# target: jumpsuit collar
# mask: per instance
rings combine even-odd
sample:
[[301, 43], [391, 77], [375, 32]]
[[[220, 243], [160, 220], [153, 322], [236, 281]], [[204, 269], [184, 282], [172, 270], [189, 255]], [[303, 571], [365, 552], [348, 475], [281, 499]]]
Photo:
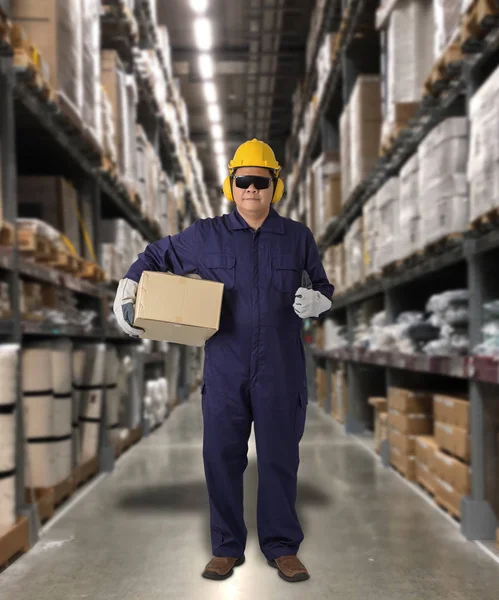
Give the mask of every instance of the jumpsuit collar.
[[[284, 234], [284, 220], [271, 206], [269, 215], [259, 229], [262, 231], [280, 234]], [[232, 231], [246, 229], [250, 229], [250, 227], [239, 213], [236, 207], [229, 216], [229, 221]]]

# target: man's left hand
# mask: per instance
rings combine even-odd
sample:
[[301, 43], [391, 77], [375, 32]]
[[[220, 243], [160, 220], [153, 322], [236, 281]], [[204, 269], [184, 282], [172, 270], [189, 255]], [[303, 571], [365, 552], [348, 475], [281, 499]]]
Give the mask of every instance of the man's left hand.
[[332, 304], [330, 300], [323, 295], [318, 291], [313, 290], [300, 287], [295, 294], [295, 301], [293, 307], [297, 315], [302, 319], [311, 318], [317, 318], [321, 314], [329, 310]]

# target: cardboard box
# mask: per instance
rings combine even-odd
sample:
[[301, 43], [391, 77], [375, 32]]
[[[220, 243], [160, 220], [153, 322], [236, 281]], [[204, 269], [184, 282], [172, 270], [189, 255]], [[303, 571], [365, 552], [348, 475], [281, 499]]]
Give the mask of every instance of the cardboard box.
[[[136, 309], [134, 325], [145, 330], [144, 338], [200, 347], [218, 331], [219, 327], [224, 285], [220, 282], [199, 280], [187, 277], [181, 277], [165, 273], [144, 271], [140, 280], [137, 295]], [[168, 302], [158, 302], [158, 299], [168, 298]]]
[[342, 204], [341, 187], [341, 173], [336, 173], [327, 176], [325, 184], [325, 195], [324, 218], [326, 222], [332, 218], [338, 216], [341, 211]]
[[457, 491], [464, 495], [468, 495], [471, 491], [471, 468], [466, 464], [442, 452], [437, 451], [434, 456], [435, 474], [441, 479], [453, 487]]
[[383, 412], [387, 412], [388, 408], [387, 399], [383, 397], [370, 397], [368, 400], [368, 404], [372, 406], [377, 411]]
[[452, 514], [458, 517], [461, 515], [461, 501], [462, 495], [450, 485], [438, 477], [435, 477], [435, 495], [437, 503], [443, 506]]
[[430, 470], [434, 471], [434, 458], [435, 452], [437, 452], [439, 447], [437, 442], [435, 438], [430, 436], [417, 436], [415, 442], [415, 452], [417, 460], [423, 464], [430, 468]]
[[468, 431], [449, 425], [437, 422], [435, 424], [435, 436], [439, 447], [447, 451], [451, 454], [467, 462], [470, 462], [471, 454], [470, 437]]
[[433, 399], [432, 393], [413, 391], [405, 389], [393, 387], [389, 389], [388, 396], [388, 402], [390, 409], [394, 409], [405, 414], [425, 414], [432, 415]]
[[416, 481], [416, 461], [414, 456], [410, 456], [404, 455], [398, 448], [392, 447], [390, 449], [390, 456], [391, 464], [397, 468], [409, 481]]
[[401, 453], [407, 456], [416, 456], [416, 436], [412, 435], [406, 435], [395, 429], [391, 428], [389, 432], [389, 438], [391, 446], [399, 449]]
[[436, 493], [435, 492], [435, 476], [427, 465], [423, 463], [416, 459], [416, 480], [427, 490], [432, 494]]
[[404, 414], [396, 410], [389, 409], [389, 425], [393, 428], [404, 434], [423, 435], [431, 434], [433, 430], [433, 422], [431, 417], [425, 414]]
[[463, 429], [469, 431], [470, 421], [469, 412], [470, 408], [469, 401], [462, 398], [452, 397], [438, 394], [434, 396], [434, 417], [436, 421]]

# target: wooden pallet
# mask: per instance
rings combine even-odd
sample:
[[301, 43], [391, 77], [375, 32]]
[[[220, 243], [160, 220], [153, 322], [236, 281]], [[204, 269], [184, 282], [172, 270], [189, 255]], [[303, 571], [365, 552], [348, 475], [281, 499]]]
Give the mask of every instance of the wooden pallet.
[[81, 268], [77, 274], [77, 277], [93, 282], [98, 283], [105, 281], [105, 272], [100, 266], [95, 263], [86, 260], [82, 260]]
[[0, 246], [4, 246], [13, 247], [15, 240], [15, 227], [10, 223], [4, 220], [0, 225]]
[[485, 232], [498, 227], [499, 225], [499, 207], [496, 207], [484, 214], [476, 218], [470, 225], [470, 229], [481, 232]]
[[423, 96], [439, 96], [447, 87], [449, 82], [458, 76], [462, 69], [464, 57], [461, 48], [461, 41], [458, 40], [451, 43], [436, 62], [424, 84]]
[[52, 518], [55, 512], [55, 493], [53, 488], [48, 488], [44, 489], [36, 490], [25, 489], [25, 502], [30, 505], [34, 501], [39, 520], [43, 524]]
[[425, 246], [424, 251], [424, 256], [431, 255], [439, 254], [446, 250], [451, 246], [457, 242], [461, 241], [464, 237], [464, 233], [460, 232], [456, 232], [447, 235]]
[[20, 554], [27, 552], [30, 548], [29, 535], [29, 522], [27, 517], [18, 517], [16, 523], [13, 527], [0, 529], [0, 571], [8, 567], [13, 560]]
[[404, 478], [412, 482], [416, 482], [416, 477], [410, 477], [405, 469], [399, 465], [398, 465], [391, 463], [391, 467]]
[[438, 495], [438, 492], [434, 498], [435, 503], [442, 509], [455, 519], [459, 521], [460, 519], [460, 512], [454, 507], [444, 499]]
[[51, 241], [35, 232], [27, 229], [21, 229], [17, 231], [17, 237], [18, 249], [24, 257], [42, 263], [53, 260], [55, 252], [55, 248]]
[[380, 145], [380, 156], [384, 156], [390, 152], [394, 144], [404, 130], [408, 128], [412, 119], [414, 119], [418, 112], [420, 107], [420, 102], [404, 102], [402, 103], [395, 103], [394, 108], [394, 122], [388, 132], [382, 137]]
[[75, 468], [75, 477], [76, 487], [79, 487], [95, 476], [99, 470], [99, 462], [98, 457], [93, 457], [95, 458], [89, 460]]
[[461, 25], [461, 30], [462, 50], [466, 53], [471, 53], [479, 50], [482, 41], [487, 35], [499, 22], [499, 2], [496, 0], [475, 0], [468, 9], [462, 18]]

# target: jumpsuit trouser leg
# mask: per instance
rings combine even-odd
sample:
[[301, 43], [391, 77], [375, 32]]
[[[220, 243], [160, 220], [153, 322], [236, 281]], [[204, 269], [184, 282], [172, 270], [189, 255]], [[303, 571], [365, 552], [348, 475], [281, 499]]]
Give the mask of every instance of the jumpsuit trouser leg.
[[214, 390], [208, 385], [203, 386], [202, 400], [203, 406], [203, 455], [205, 474], [209, 497], [211, 535], [213, 556], [238, 558], [242, 557], [245, 551], [247, 531], [244, 521], [243, 494], [243, 476], [248, 463], [248, 441], [251, 433], [252, 415], [247, 395]]

